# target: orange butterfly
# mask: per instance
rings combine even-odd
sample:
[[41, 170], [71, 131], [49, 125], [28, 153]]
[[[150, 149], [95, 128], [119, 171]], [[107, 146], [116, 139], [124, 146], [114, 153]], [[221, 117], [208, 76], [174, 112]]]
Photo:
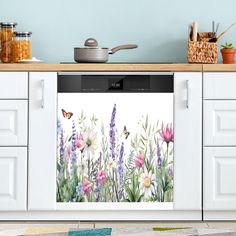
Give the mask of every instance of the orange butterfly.
[[73, 113], [71, 112], [67, 112], [63, 109], [61, 109], [62, 113], [64, 118], [70, 119], [73, 115]]
[[124, 128], [123, 132], [125, 136], [125, 139], [127, 139], [130, 134], [131, 133], [127, 131], [126, 126], [124, 126]]

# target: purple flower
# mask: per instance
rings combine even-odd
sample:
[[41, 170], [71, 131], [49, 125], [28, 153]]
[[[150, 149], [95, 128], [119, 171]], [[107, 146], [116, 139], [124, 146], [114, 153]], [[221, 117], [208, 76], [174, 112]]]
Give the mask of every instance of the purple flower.
[[110, 130], [109, 134], [110, 138], [110, 146], [111, 156], [114, 161], [115, 159], [115, 144], [116, 146], [115, 141], [115, 123], [116, 109], [116, 105], [115, 103], [112, 111], [112, 113], [110, 125]]
[[57, 119], [57, 134], [60, 134], [62, 129], [62, 124], [60, 119]]
[[82, 194], [82, 189], [83, 191], [82, 186], [82, 184], [80, 183], [78, 183], [77, 187], [76, 185], [76, 189], [77, 195], [78, 195]]
[[167, 172], [167, 176], [169, 177], [173, 177], [173, 171], [172, 167], [168, 167]]
[[60, 164], [62, 164], [63, 163], [65, 150], [64, 149], [64, 133], [62, 128], [61, 126], [61, 130], [59, 131], [61, 131], [60, 136], [60, 145], [59, 143], [60, 150], [59, 148], [60, 154]]
[[99, 202], [100, 198], [100, 193], [101, 187], [99, 183], [98, 184], [98, 179], [96, 179], [96, 190], [95, 188], [96, 196], [96, 202]]
[[71, 150], [70, 163], [70, 167], [71, 173], [73, 173], [74, 167], [74, 165], [76, 161], [76, 148], [77, 146], [76, 141], [77, 137], [76, 133], [75, 124], [73, 120], [72, 122], [72, 130], [71, 145]]
[[99, 179], [97, 178], [98, 172], [99, 174], [98, 167], [100, 170], [101, 166], [102, 153], [100, 152], [98, 160], [98, 166], [94, 171], [94, 176], [96, 180], [96, 187], [95, 191], [96, 195], [96, 202], [99, 202], [100, 198], [101, 184], [99, 183]]
[[[115, 138], [115, 125], [116, 109], [116, 105], [115, 103], [112, 111], [112, 112], [110, 124], [110, 129], [109, 133], [110, 139], [110, 148], [112, 160], [115, 161], [115, 145], [116, 147]], [[114, 184], [112, 187], [112, 201], [114, 201]], [[112, 170], [112, 179], [114, 179], [114, 170]]]
[[118, 164], [119, 181], [118, 189], [118, 193], [119, 201], [121, 201], [123, 197], [123, 174], [124, 176], [123, 169], [123, 164], [124, 148], [124, 143], [122, 142], [120, 150], [120, 152]]
[[160, 148], [159, 141], [157, 138], [157, 162], [158, 168], [161, 168], [162, 166], [162, 162]]

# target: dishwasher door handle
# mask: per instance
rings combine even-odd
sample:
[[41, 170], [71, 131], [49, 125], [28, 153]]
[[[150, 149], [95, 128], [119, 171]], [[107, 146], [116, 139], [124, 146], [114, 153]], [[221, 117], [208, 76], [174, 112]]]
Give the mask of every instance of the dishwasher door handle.
[[41, 80], [41, 109], [44, 109], [45, 105], [45, 85], [44, 80]]
[[190, 107], [190, 81], [188, 80], [186, 80], [186, 91], [187, 95], [186, 104], [186, 108], [189, 109]]

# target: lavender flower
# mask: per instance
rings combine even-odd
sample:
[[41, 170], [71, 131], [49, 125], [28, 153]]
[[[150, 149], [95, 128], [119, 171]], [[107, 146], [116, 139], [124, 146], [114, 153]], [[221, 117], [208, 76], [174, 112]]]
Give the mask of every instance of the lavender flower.
[[95, 201], [98, 202], [100, 201], [100, 193], [101, 187], [98, 182], [98, 180], [96, 177], [96, 190], [95, 188], [96, 197]]
[[[110, 125], [110, 129], [109, 133], [110, 139], [110, 148], [112, 160], [115, 161], [115, 148], [116, 144], [115, 139], [115, 123], [116, 109], [116, 105], [115, 103], [112, 111], [112, 113]], [[114, 185], [113, 183], [112, 190], [112, 201], [114, 201]], [[112, 178], [114, 181], [114, 170], [112, 170]]]
[[172, 167], [168, 167], [167, 172], [167, 176], [169, 177], [173, 177], [173, 171]]
[[60, 134], [62, 129], [62, 124], [60, 119], [57, 119], [57, 134]]
[[158, 168], [161, 168], [162, 166], [162, 162], [160, 150], [159, 140], [157, 138], [157, 162]]
[[124, 148], [124, 143], [122, 142], [120, 150], [120, 152], [118, 164], [119, 181], [118, 190], [118, 196], [120, 202], [123, 197], [123, 174], [124, 176], [123, 164]]
[[110, 125], [110, 130], [109, 134], [110, 138], [110, 144], [111, 156], [114, 162], [115, 158], [115, 123], [116, 109], [116, 105], [115, 103], [112, 111], [112, 113]]
[[83, 194], [82, 193], [82, 184], [80, 183], [78, 183], [77, 187], [76, 185], [76, 189], [77, 195]]
[[75, 124], [73, 120], [72, 123], [72, 130], [71, 145], [71, 149], [70, 164], [70, 169], [71, 173], [73, 173], [74, 167], [74, 165], [76, 161], [76, 137], [77, 139], [76, 134]]
[[101, 169], [102, 167], [102, 152], [99, 152], [99, 157], [97, 161], [98, 163], [98, 168]]
[[60, 132], [61, 130], [60, 137], [60, 145], [59, 143], [60, 149], [59, 148], [60, 153], [60, 164], [62, 164], [63, 163], [65, 150], [64, 149], [64, 132], [62, 126], [61, 128]]

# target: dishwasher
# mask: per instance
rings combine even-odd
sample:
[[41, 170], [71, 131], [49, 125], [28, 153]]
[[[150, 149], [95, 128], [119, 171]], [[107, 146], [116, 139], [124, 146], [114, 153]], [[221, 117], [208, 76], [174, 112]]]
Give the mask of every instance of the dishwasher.
[[56, 159], [57, 165], [56, 184], [57, 182], [56, 199], [57, 203], [84, 203], [88, 202], [107, 203], [137, 203], [142, 202], [169, 203], [173, 203], [174, 175], [174, 126], [173, 122], [174, 102], [174, 78], [173, 73], [127, 73], [114, 72], [110, 73], [62, 72], [58, 74], [57, 115], [57, 155]]

